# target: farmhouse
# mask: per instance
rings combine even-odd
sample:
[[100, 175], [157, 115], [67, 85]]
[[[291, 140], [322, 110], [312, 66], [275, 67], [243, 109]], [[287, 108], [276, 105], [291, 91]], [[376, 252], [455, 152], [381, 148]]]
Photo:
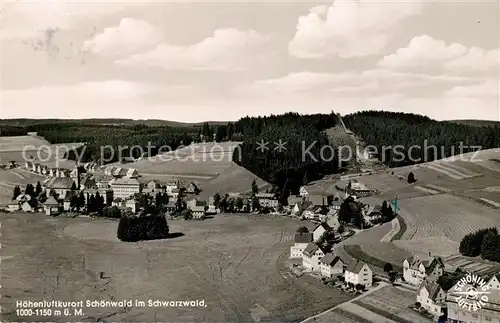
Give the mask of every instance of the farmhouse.
[[73, 179], [64, 177], [52, 177], [54, 178], [50, 178], [46, 185], [46, 191], [48, 196], [51, 190], [56, 192], [61, 200], [65, 198], [67, 193], [72, 189], [73, 185], [76, 185]]
[[176, 190], [177, 195], [178, 195], [179, 189], [179, 183], [178, 181], [176, 182], [170, 182], [166, 184], [166, 191], [169, 196], [172, 196], [174, 190]]
[[133, 198], [129, 199], [127, 199], [125, 203], [125, 207], [130, 209], [133, 214], [135, 214], [137, 211], [139, 207], [139, 203]]
[[416, 257], [406, 258], [403, 262], [403, 277], [405, 281], [415, 286], [419, 286], [424, 280], [436, 280], [443, 274], [444, 268], [444, 264], [440, 257], [436, 257], [425, 260], [421, 260]]
[[97, 189], [98, 187], [95, 180], [90, 178], [91, 177], [85, 177], [81, 183], [80, 184], [80, 190]]
[[313, 241], [318, 241], [324, 233], [329, 231], [333, 231], [333, 230], [329, 225], [325, 223], [321, 223], [314, 228], [313, 233]]
[[313, 241], [313, 237], [312, 233], [296, 233], [295, 236], [295, 243], [290, 248], [290, 259], [298, 259], [302, 258], [303, 255], [302, 255], [306, 247]]
[[328, 206], [329, 202], [329, 197], [325, 195], [315, 194], [309, 194], [306, 198], [306, 200], [310, 201], [314, 206], [319, 206], [324, 207]]
[[344, 270], [344, 263], [339, 257], [332, 254], [333, 253], [328, 253], [320, 260], [321, 264], [321, 272], [322, 276], [330, 278], [333, 278], [335, 275], [342, 274]]
[[175, 212], [177, 207], [176, 206], [175, 202], [171, 201], [169, 201], [167, 205], [165, 207], [165, 213], [167, 214], [171, 214]]
[[417, 290], [417, 294], [416, 301], [420, 303], [422, 307], [430, 313], [435, 316], [441, 316], [445, 301], [446, 295], [440, 285], [435, 282], [430, 282], [424, 281]]
[[20, 205], [22, 211], [25, 212], [31, 212], [33, 211], [33, 207], [27, 202], [22, 202]]
[[258, 193], [254, 196], [258, 199], [260, 205], [263, 207], [275, 208], [278, 207], [278, 203], [279, 204], [274, 193]]
[[195, 206], [191, 209], [194, 220], [195, 219], [204, 219], [205, 217], [205, 207], [203, 206]]
[[[488, 298], [484, 305], [479, 309], [475, 310], [471, 307], [459, 305], [457, 301], [465, 299], [465, 296], [459, 293], [466, 291], [473, 287], [473, 285], [458, 281], [454, 286], [448, 290], [446, 297], [446, 302], [448, 321], [452, 323], [471, 322], [493, 322], [497, 323], [500, 322], [500, 294], [499, 281], [497, 275], [495, 275], [490, 278], [484, 280], [489, 287], [487, 297]], [[479, 290], [483, 290], [480, 287]]]
[[173, 188], [170, 192], [169, 194], [167, 191], [167, 195], [172, 198], [175, 199], [177, 199], [180, 193], [180, 190], [177, 188]]
[[44, 204], [44, 210], [46, 215], [51, 215], [58, 214], [59, 212], [59, 204], [52, 195], [46, 201]]
[[205, 207], [208, 204], [204, 201], [201, 201], [195, 198], [194, 198], [185, 203], [187, 207], [187, 208], [193, 210], [193, 208], [203, 206], [201, 207]]
[[124, 175], [128, 178], [138, 178], [139, 176], [139, 174], [137, 170], [132, 168], [131, 168], [126, 171], [126, 175]]
[[306, 247], [303, 252], [302, 263], [303, 267], [308, 271], [319, 272], [321, 271], [321, 264], [320, 259], [325, 256], [325, 253], [320, 247], [313, 243], [309, 243]]
[[342, 204], [342, 201], [337, 199], [337, 200], [334, 199], [329, 207], [330, 209], [330, 210], [338, 212], [339, 211]]
[[110, 182], [111, 189], [113, 190], [113, 194], [115, 198], [120, 198], [125, 199], [132, 195], [140, 192], [140, 184], [137, 179], [125, 178], [117, 178]]
[[369, 266], [365, 263], [357, 260], [352, 260], [354, 261], [350, 262], [345, 271], [344, 277], [346, 283], [351, 283], [355, 285], [359, 284], [365, 286], [366, 289], [372, 286], [373, 279], [372, 278], [372, 271]]
[[287, 200], [287, 202], [288, 206], [292, 208], [297, 204], [301, 203], [303, 201], [303, 197], [299, 196], [289, 196]]
[[319, 215], [322, 209], [321, 206], [315, 206], [311, 204], [308, 208], [303, 211], [303, 216], [307, 219], [311, 219], [311, 220], [315, 219], [317, 220], [319, 219]]
[[302, 197], [306, 197], [310, 194], [309, 193], [306, 187], [305, 186], [301, 186], [299, 190], [299, 195]]
[[198, 187], [194, 182], [191, 182], [187, 185], [185, 193], [186, 191], [186, 193], [195, 194], [200, 191]]
[[113, 171], [112, 175], [116, 178], [120, 178], [125, 176], [126, 174], [127, 176], [127, 169], [122, 168], [120, 167], [116, 167]]
[[311, 202], [307, 201], [304, 201], [297, 203], [293, 206], [292, 210], [292, 214], [299, 215], [297, 216], [302, 215], [305, 210], [312, 205]]

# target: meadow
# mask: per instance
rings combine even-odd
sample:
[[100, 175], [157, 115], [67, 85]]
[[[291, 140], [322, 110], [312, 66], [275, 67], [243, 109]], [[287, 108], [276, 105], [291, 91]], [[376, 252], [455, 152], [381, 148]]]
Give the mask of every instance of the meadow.
[[242, 322], [265, 321], [298, 321], [345, 301], [352, 297], [322, 285], [315, 279], [306, 275], [299, 278], [283, 277], [281, 271], [286, 261], [295, 230], [302, 223], [297, 220], [252, 216], [220, 215], [204, 221], [169, 221], [170, 232], [184, 234], [178, 238], [134, 243], [123, 243], [116, 239], [117, 221], [82, 218], [50, 217], [40, 214], [2, 214], [2, 296], [1, 301], [3, 318], [9, 321], [23, 321], [15, 313], [14, 300], [109, 300], [114, 299], [205, 300], [207, 307], [117, 308], [84, 308], [84, 315], [77, 317], [30, 317], [30, 320], [53, 321], [93, 321], [102, 319], [117, 321], [237, 321]]

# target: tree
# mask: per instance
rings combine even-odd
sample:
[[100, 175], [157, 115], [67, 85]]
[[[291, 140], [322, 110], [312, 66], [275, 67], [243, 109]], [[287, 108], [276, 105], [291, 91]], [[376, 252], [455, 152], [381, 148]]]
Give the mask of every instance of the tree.
[[341, 234], [345, 232], [345, 228], [343, 224], [340, 224], [337, 230], [339, 234]]
[[77, 189], [76, 184], [77, 183], [73, 182], [71, 188], [72, 191], [76, 191]]
[[383, 201], [381, 209], [382, 219], [383, 223], [391, 221], [394, 219], [395, 215], [392, 208], [388, 205], [387, 201]]
[[307, 233], [309, 233], [309, 231], [307, 227], [303, 226], [299, 227], [296, 231], [296, 233], [302, 234]]
[[243, 199], [241, 197], [237, 197], [235, 202], [235, 206], [238, 211], [241, 211], [243, 208]]
[[217, 191], [213, 197], [214, 201], [214, 205], [216, 209], [218, 209], [220, 205], [221, 197], [219, 193]]
[[384, 266], [384, 272], [389, 273], [392, 271], [393, 271], [393, 267], [392, 264], [388, 263], [387, 262]]
[[33, 199], [36, 197], [35, 194], [35, 190], [32, 184], [27, 184], [25, 190], [25, 194], [30, 196], [32, 200]]
[[361, 291], [365, 289], [365, 286], [361, 284], [356, 284], [355, 286], [356, 290]]
[[102, 213], [102, 212], [104, 208], [104, 199], [100, 194], [97, 190], [94, 201], [95, 205], [95, 212]]
[[483, 238], [481, 249], [481, 255], [483, 259], [486, 259], [491, 261], [500, 262], [500, 240], [498, 234], [492, 231], [488, 231]]
[[184, 220], [191, 220], [193, 219], [193, 215], [191, 210], [190, 209], [186, 209], [181, 212], [181, 218], [182, 216]]
[[15, 186], [13, 191], [13, 195], [12, 200], [15, 200], [20, 194], [21, 196], [21, 190], [19, 186]]
[[252, 199], [252, 208], [255, 212], [256, 211], [260, 210], [261, 206], [259, 201], [258, 198], [254, 197]]
[[417, 181], [413, 172], [411, 172], [408, 174], [407, 181], [410, 185], [411, 184], [416, 182]]
[[38, 180], [36, 186], [35, 190], [35, 194], [37, 197], [41, 195], [40, 194], [42, 193], [42, 187], [39, 181]]
[[255, 178], [252, 182], [251, 187], [252, 196], [254, 196], [259, 193], [259, 188], [256, 183], [256, 182]]

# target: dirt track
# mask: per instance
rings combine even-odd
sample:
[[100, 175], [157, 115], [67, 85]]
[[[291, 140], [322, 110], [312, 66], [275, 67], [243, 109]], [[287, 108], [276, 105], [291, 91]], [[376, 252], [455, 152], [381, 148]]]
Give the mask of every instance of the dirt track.
[[[81, 218], [54, 218], [39, 214], [2, 215], [2, 284], [2, 318], [12, 321], [93, 321], [100, 319], [104, 321], [226, 321], [253, 322], [260, 317], [261, 321], [297, 321], [331, 307], [347, 299], [337, 291], [324, 286], [309, 276], [286, 281], [280, 274], [281, 263], [287, 258], [292, 235], [301, 222], [278, 218], [253, 218], [245, 216], [219, 216], [214, 219], [203, 221], [170, 221], [170, 232], [181, 232], [186, 235], [174, 239], [134, 243], [124, 243], [117, 241], [115, 233], [117, 222], [105, 220], [92, 220]], [[67, 301], [90, 300], [205, 300], [207, 307], [115, 308], [83, 308], [85, 315], [70, 317], [16, 317], [14, 303], [18, 300], [42, 301], [42, 299]], [[104, 272], [105, 279], [100, 278], [100, 272]]]

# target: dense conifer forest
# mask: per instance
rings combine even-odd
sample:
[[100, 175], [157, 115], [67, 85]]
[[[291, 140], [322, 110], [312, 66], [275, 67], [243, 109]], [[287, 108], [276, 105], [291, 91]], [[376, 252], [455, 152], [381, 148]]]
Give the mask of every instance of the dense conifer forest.
[[[460, 144], [464, 144], [463, 153], [474, 151], [479, 147], [487, 149], [500, 147], [500, 129], [499, 125], [491, 126], [473, 126], [451, 122], [439, 122], [423, 116], [412, 114], [371, 111], [365, 111], [345, 116], [343, 119], [347, 127], [363, 140], [366, 144], [375, 146], [379, 153], [377, 157], [390, 167], [406, 166], [417, 163], [439, 159], [460, 153]], [[413, 146], [423, 147], [420, 149], [413, 149], [410, 157], [409, 148]], [[400, 149], [388, 149], [384, 151], [383, 147], [394, 147], [398, 145]], [[424, 147], [432, 147], [434, 145], [437, 149], [430, 148], [426, 150]]]

